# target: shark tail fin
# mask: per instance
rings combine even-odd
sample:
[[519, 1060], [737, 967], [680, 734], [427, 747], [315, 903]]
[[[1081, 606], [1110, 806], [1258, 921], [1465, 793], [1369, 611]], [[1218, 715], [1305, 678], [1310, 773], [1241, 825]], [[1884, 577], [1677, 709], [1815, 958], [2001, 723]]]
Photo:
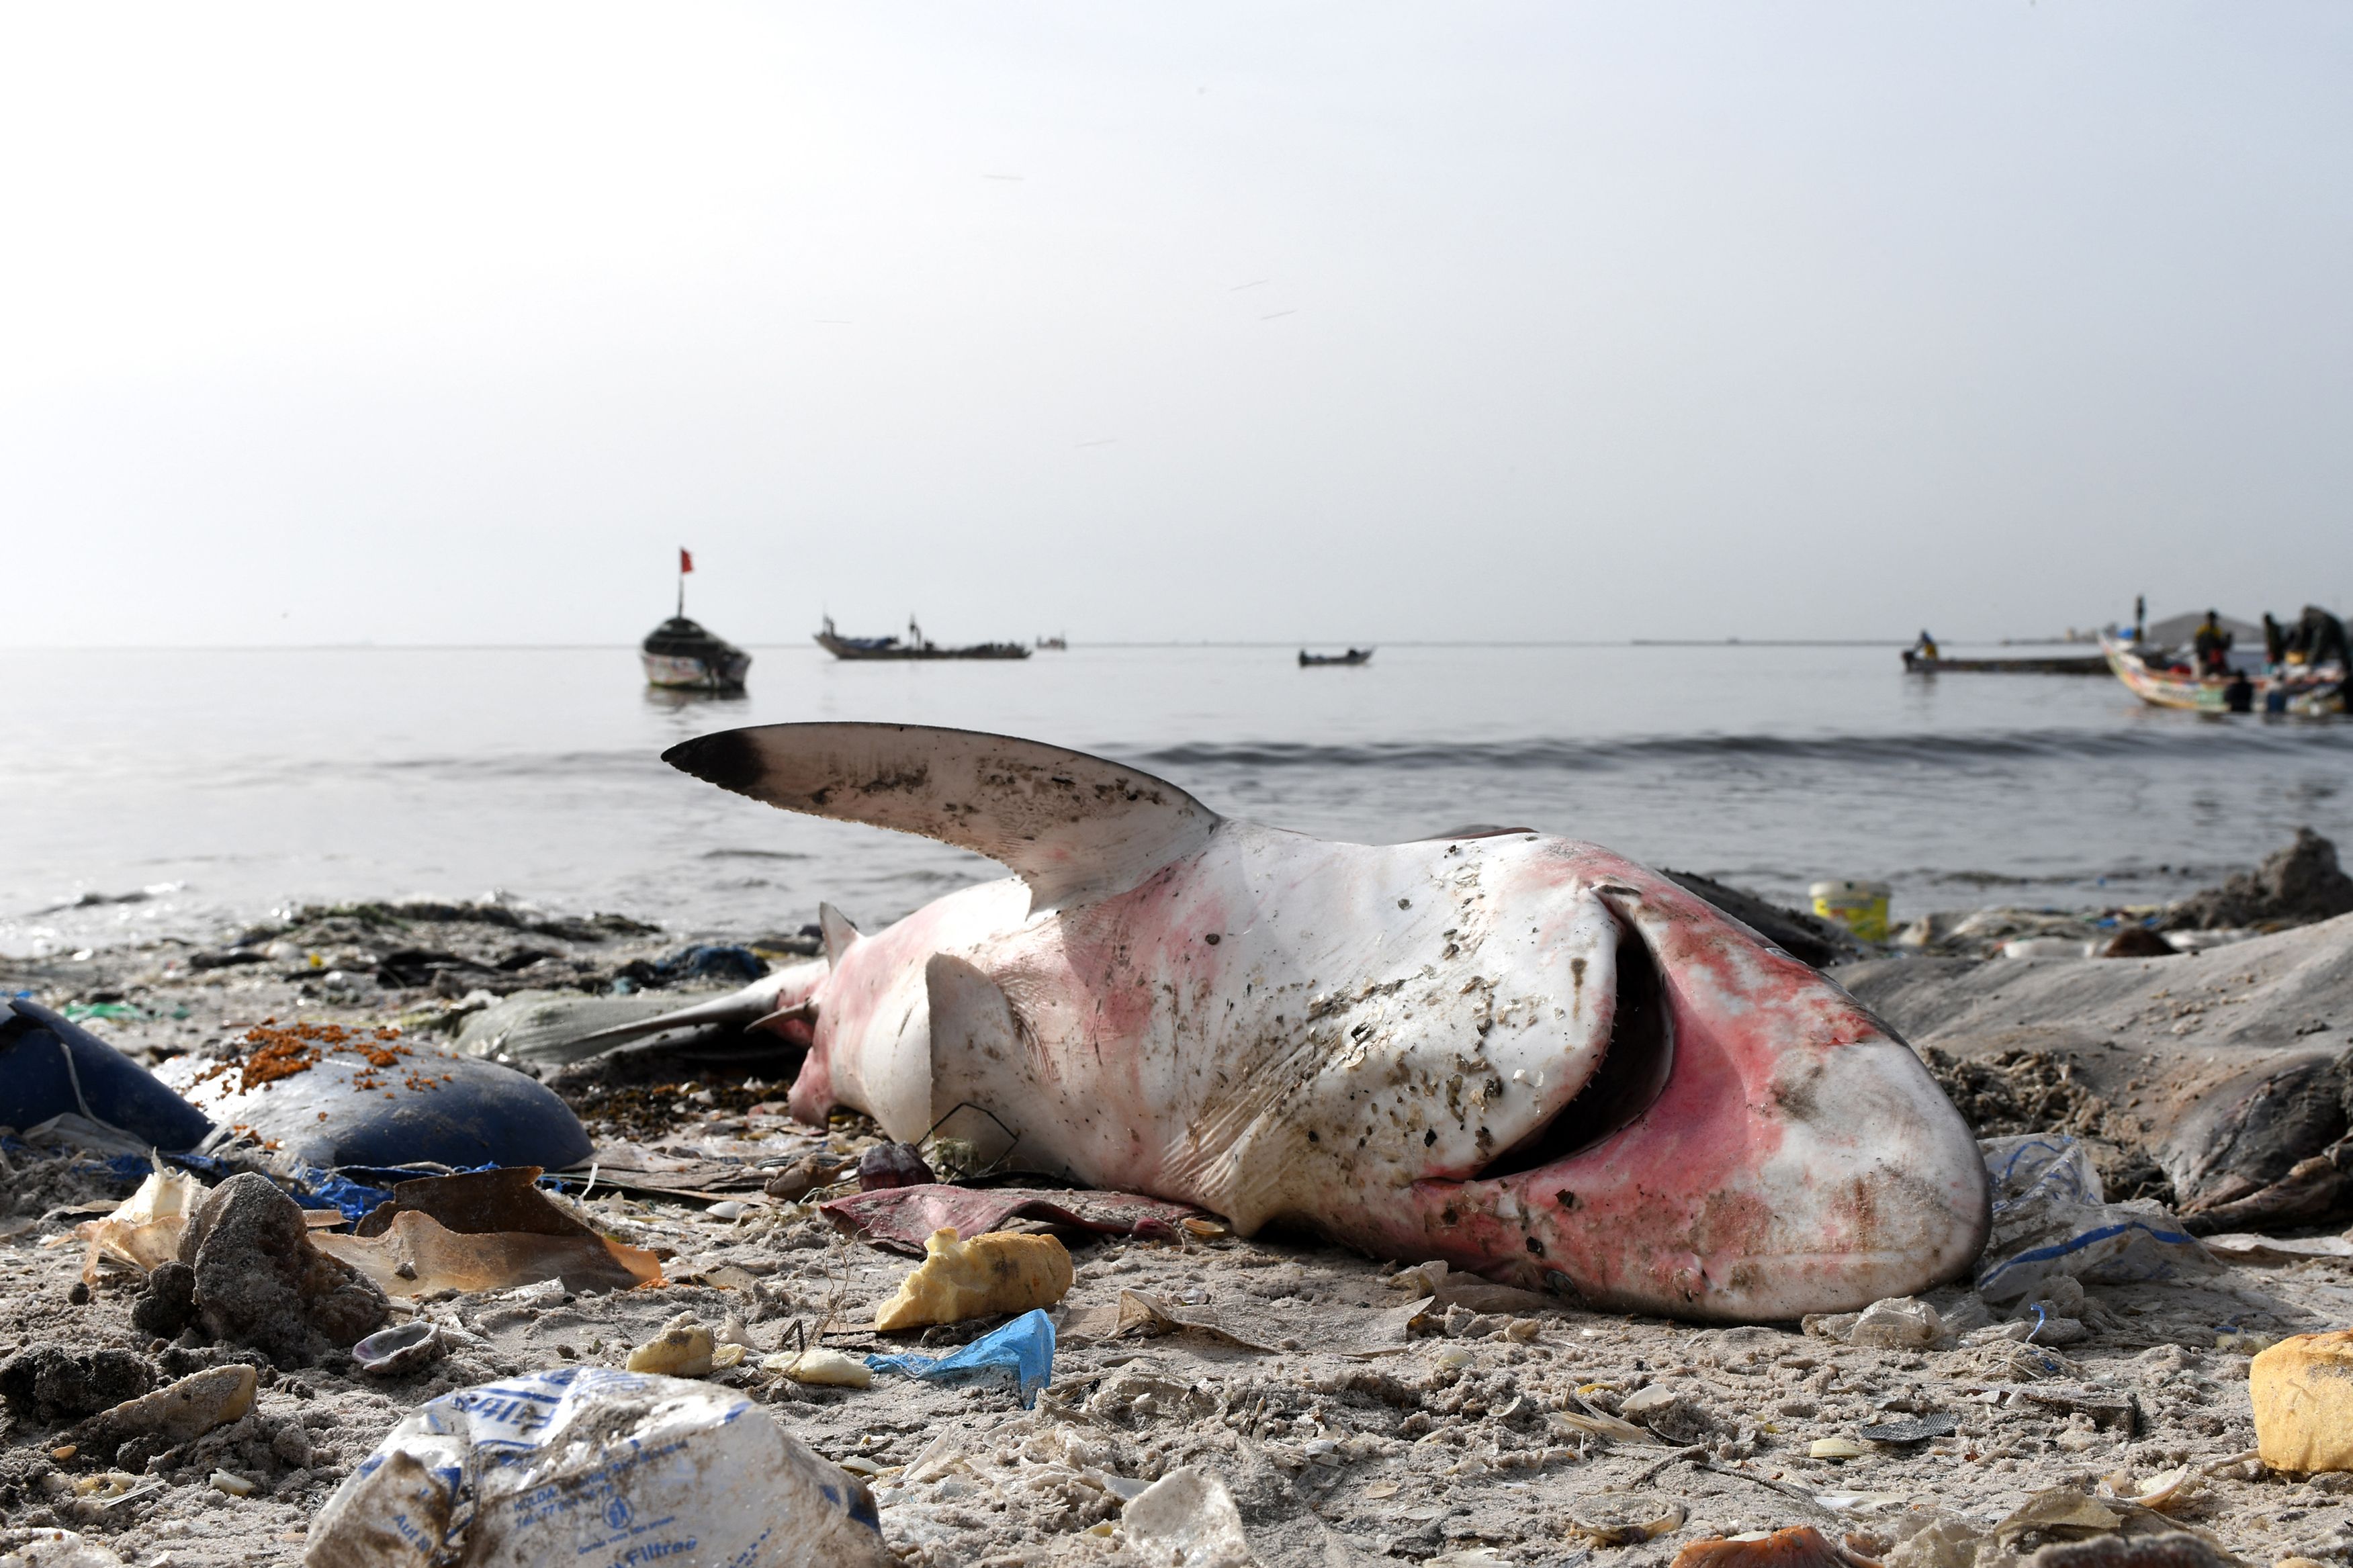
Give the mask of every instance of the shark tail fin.
[[974, 851], [1010, 868], [1029, 884], [1036, 908], [1121, 892], [1205, 843], [1221, 819], [1176, 785], [1109, 760], [1025, 740], [958, 730], [871, 723], [804, 723], [760, 726], [717, 732], [681, 743], [664, 753], [664, 760], [696, 777], [785, 809], [916, 834]]

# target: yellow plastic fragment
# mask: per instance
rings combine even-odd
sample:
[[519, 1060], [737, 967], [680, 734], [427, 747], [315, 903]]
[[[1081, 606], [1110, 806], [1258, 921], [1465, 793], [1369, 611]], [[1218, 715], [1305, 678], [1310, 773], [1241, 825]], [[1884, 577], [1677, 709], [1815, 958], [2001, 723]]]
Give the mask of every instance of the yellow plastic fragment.
[[990, 1233], [964, 1243], [953, 1228], [942, 1228], [928, 1238], [925, 1260], [903, 1280], [896, 1296], [876, 1308], [875, 1327], [883, 1331], [956, 1322], [987, 1315], [1017, 1313], [1053, 1305], [1069, 1290], [1073, 1278], [1071, 1258], [1060, 1241], [1050, 1236]]
[[709, 1329], [683, 1312], [669, 1321], [652, 1341], [631, 1351], [625, 1363], [627, 1371], [688, 1378], [702, 1377], [714, 1369], [714, 1340]]
[[2264, 1464], [2277, 1469], [2299, 1473], [2353, 1469], [2353, 1330], [2291, 1337], [2254, 1356], [2250, 1366], [2250, 1392], [2260, 1457]]

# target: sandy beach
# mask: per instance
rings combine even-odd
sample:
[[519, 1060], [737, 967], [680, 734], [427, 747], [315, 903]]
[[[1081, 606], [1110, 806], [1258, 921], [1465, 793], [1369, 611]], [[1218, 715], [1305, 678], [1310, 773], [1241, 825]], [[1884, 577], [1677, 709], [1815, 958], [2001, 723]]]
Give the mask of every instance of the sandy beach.
[[[909, 1563], [1139, 1562], [1118, 1524], [1125, 1496], [1177, 1466], [1199, 1466], [1232, 1489], [1253, 1553], [1266, 1564], [1663, 1563], [1693, 1540], [1799, 1524], [1905, 1568], [2006, 1561], [2068, 1532], [2031, 1526], [2039, 1493], [2113, 1493], [2187, 1465], [2194, 1477], [2165, 1515], [2253, 1563], [2353, 1550], [2353, 1482], [2277, 1475], [2253, 1459], [2247, 1355], [2273, 1337], [2353, 1321], [2353, 1267], [2341, 1258], [2242, 1255], [2192, 1280], [2085, 1289], [2067, 1344], [2018, 1343], [2014, 1325], [1956, 1285], [1926, 1298], [1953, 1330], [1921, 1346], [1854, 1347], [1791, 1324], [1714, 1328], [1517, 1302], [1501, 1310], [1390, 1280], [1398, 1266], [1283, 1234], [1154, 1242], [1065, 1232], [1077, 1267], [1050, 1389], [1026, 1412], [1009, 1392], [948, 1389], [886, 1374], [868, 1389], [807, 1388], [759, 1368], [761, 1358], [811, 1333], [853, 1354], [967, 1341], [994, 1321], [879, 1337], [870, 1316], [913, 1261], [843, 1237], [811, 1209], [742, 1183], [723, 1219], [711, 1200], [594, 1191], [578, 1211], [609, 1237], [659, 1252], [668, 1284], [612, 1294], [446, 1293], [395, 1307], [445, 1326], [454, 1354], [406, 1379], [369, 1378], [339, 1352], [289, 1369], [194, 1331], [169, 1343], [132, 1328], [136, 1277], [106, 1272], [86, 1289], [74, 1225], [120, 1200], [129, 1183], [19, 1144], [5, 1204], [0, 1363], [43, 1346], [125, 1349], [167, 1377], [236, 1360], [264, 1363], [250, 1415], [148, 1462], [127, 1501], [110, 1503], [90, 1466], [55, 1457], [62, 1429], [18, 1410], [0, 1451], [0, 1503], [12, 1543], [41, 1526], [78, 1530], [140, 1565], [295, 1562], [312, 1515], [403, 1413], [457, 1387], [545, 1366], [618, 1363], [678, 1312], [742, 1331], [749, 1354], [712, 1381], [749, 1390], [791, 1434], [869, 1478], [890, 1549]], [[100, 1008], [92, 1025], [134, 1058], [230, 1052], [265, 1018], [392, 1026], [422, 1042], [484, 1003], [379, 984], [369, 972], [392, 945], [471, 959], [505, 987], [595, 985], [668, 949], [657, 933], [395, 913], [381, 905], [282, 921], [269, 961], [197, 970], [185, 943], [10, 963], [0, 982], [49, 1003]], [[2268, 961], [2308, 976], [2291, 1009], [2298, 1019], [2346, 998], [2308, 982], [2353, 956], [2353, 918], [2199, 956], [2149, 961], [1883, 959], [1837, 971], [1925, 1048], [2018, 1051], [1967, 1004], [2013, 984], [2164, 971], [2172, 995], [2247, 990]], [[878, 1138], [862, 1118], [809, 1130], [782, 1115], [782, 1087], [751, 1074], [680, 1076], [652, 1058], [643, 1072], [580, 1074], [565, 1092], [615, 1163], [778, 1167], [811, 1152], [851, 1155]], [[1124, 1291], [1140, 1291], [1226, 1331], [1106, 1338]], [[2179, 1038], [2170, 1009], [2106, 1022], [2107, 1039]], [[1951, 1429], [1912, 1443], [1862, 1440], [1862, 1428], [1945, 1415]], [[2036, 1050], [2094, 1055], [2050, 1001]], [[1629, 1521], [1660, 1528], [1633, 1545], [1596, 1544]], [[1853, 1458], [1811, 1458], [1821, 1438], [1850, 1438]], [[216, 1488], [216, 1470], [255, 1482], [251, 1497]], [[495, 967], [523, 945], [544, 955], [511, 973]], [[2031, 1006], [2003, 1026], [2033, 1033]]]

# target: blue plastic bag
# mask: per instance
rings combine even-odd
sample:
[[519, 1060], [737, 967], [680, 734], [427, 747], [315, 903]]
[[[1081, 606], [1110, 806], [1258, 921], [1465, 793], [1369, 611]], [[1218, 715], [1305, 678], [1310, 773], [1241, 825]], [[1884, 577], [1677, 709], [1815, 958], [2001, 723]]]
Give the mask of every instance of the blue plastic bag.
[[1016, 1386], [1023, 1407], [1033, 1407], [1038, 1392], [1050, 1383], [1056, 1335], [1051, 1321], [1042, 1310], [1033, 1310], [945, 1357], [934, 1358], [913, 1354], [870, 1355], [865, 1362], [870, 1368], [944, 1383], [989, 1382]]

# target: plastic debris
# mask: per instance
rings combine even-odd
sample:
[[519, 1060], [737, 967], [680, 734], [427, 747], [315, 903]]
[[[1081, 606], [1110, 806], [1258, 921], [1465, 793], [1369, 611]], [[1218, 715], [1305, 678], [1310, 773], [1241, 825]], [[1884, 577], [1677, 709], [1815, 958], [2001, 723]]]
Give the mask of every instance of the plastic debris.
[[155, 1167], [134, 1193], [109, 1215], [77, 1226], [75, 1234], [90, 1244], [81, 1278], [94, 1284], [100, 1278], [102, 1264], [112, 1263], [145, 1272], [178, 1256], [181, 1236], [187, 1217], [203, 1200], [206, 1189], [195, 1177]]
[[593, 1145], [575, 1116], [551, 1089], [513, 1068], [371, 1031], [322, 1024], [256, 1028], [246, 1038], [243, 1057], [225, 1064], [188, 1056], [165, 1066], [164, 1080], [184, 1089], [190, 1102], [221, 1123], [239, 1126], [311, 1167], [396, 1166], [422, 1162], [464, 1170], [485, 1165], [565, 1167], [588, 1159]]
[[1145, 1568], [1246, 1568], [1256, 1562], [1244, 1536], [1238, 1507], [1222, 1479], [1188, 1465], [1169, 1471], [1126, 1503], [1119, 1521], [1128, 1552]]
[[2256, 1355], [2250, 1365], [2250, 1391], [2260, 1457], [2268, 1467], [2293, 1472], [2353, 1470], [2353, 1331], [2290, 1337]]
[[914, 1354], [869, 1355], [865, 1364], [871, 1369], [948, 1384], [973, 1383], [1005, 1384], [1015, 1388], [1025, 1409], [1033, 1405], [1038, 1392], [1050, 1382], [1056, 1331], [1045, 1311], [1033, 1310], [941, 1359]]
[[1249, 1338], [1223, 1325], [1209, 1313], [1179, 1310], [1154, 1293], [1124, 1289], [1116, 1304], [1099, 1306], [1069, 1315], [1063, 1331], [1083, 1338], [1103, 1339], [1150, 1337], [1189, 1331], [1199, 1332], [1231, 1345], [1265, 1353], [1275, 1353], [1275, 1348]]
[[626, 1361], [627, 1371], [682, 1378], [699, 1378], [713, 1371], [715, 1344], [711, 1331], [690, 1313], [681, 1313], [669, 1320], [652, 1340], [632, 1350]]
[[1859, 1428], [1856, 1436], [1873, 1444], [1912, 1445], [1955, 1434], [1957, 1428], [1957, 1418], [1950, 1413], [1939, 1413], [1907, 1420], [1877, 1423]]
[[316, 1246], [357, 1268], [392, 1297], [414, 1297], [446, 1289], [471, 1291], [505, 1289], [550, 1280], [575, 1291], [626, 1289], [663, 1281], [659, 1263], [653, 1254], [602, 1237], [535, 1186], [539, 1168], [521, 1166], [402, 1182], [394, 1188], [392, 1201], [370, 1213], [351, 1236], [322, 1235], [313, 1238]]
[[1052, 1306], [1067, 1293], [1074, 1279], [1071, 1258], [1060, 1241], [1050, 1236], [989, 1234], [964, 1242], [953, 1228], [934, 1231], [927, 1243], [925, 1260], [902, 1281], [896, 1296], [876, 1307], [876, 1329], [889, 1331], [963, 1321], [974, 1318]]
[[2215, 1261], [2172, 1212], [2153, 1202], [2108, 1205], [2086, 1150], [2076, 1139], [2040, 1133], [1980, 1140], [1993, 1186], [1991, 1237], [1977, 1269], [1976, 1289], [1989, 1301], [2008, 1302], [2041, 1293], [2047, 1279], [2059, 1274], [2091, 1282], [2121, 1283], [2177, 1279], [2211, 1270]]
[[0, 1122], [27, 1135], [46, 1122], [74, 1117], [101, 1137], [82, 1140], [79, 1146], [142, 1152], [151, 1148], [175, 1152], [194, 1148], [212, 1133], [212, 1121], [183, 1097], [135, 1062], [69, 1020], [25, 998], [0, 998]]
[[[928, 1237], [944, 1227], [968, 1238], [984, 1235], [1019, 1219], [1034, 1219], [1107, 1234], [1173, 1238], [1196, 1224], [1209, 1226], [1208, 1235], [1223, 1234], [1222, 1226], [1211, 1226], [1193, 1205], [1121, 1192], [1004, 1187], [972, 1188], [932, 1184], [863, 1192], [819, 1204], [819, 1213], [854, 1237], [882, 1248], [922, 1255]], [[786, 1172], [769, 1183], [768, 1195], [797, 1198], [833, 1177], [810, 1157], [789, 1169], [797, 1181], [806, 1169], [807, 1184], [782, 1191]]]
[[312, 1247], [301, 1208], [264, 1176], [249, 1173], [233, 1177], [213, 1189], [188, 1217], [181, 1236], [179, 1261], [193, 1268], [193, 1303], [197, 1320], [213, 1337], [259, 1349], [282, 1367], [307, 1365], [325, 1345], [347, 1348], [384, 1323], [389, 1310], [385, 1294], [353, 1267]]
[[601, 1368], [564, 1368], [483, 1384], [438, 1398], [406, 1415], [328, 1501], [311, 1529], [304, 1568], [522, 1568], [544, 1563], [661, 1563], [668, 1568], [885, 1568], [875, 1505], [861, 1483], [791, 1437], [741, 1394], [701, 1384]]
[[874, 1372], [862, 1361], [828, 1347], [813, 1346], [796, 1353], [780, 1353], [764, 1359], [763, 1369], [779, 1373], [797, 1384], [861, 1388], [871, 1385]]

